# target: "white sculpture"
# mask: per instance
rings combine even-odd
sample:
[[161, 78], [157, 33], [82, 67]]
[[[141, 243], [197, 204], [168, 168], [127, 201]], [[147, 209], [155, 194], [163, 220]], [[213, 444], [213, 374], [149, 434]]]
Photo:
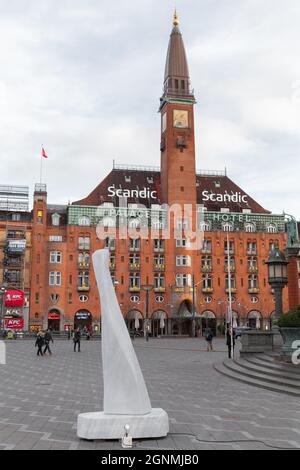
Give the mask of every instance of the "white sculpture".
[[123, 437], [125, 425], [129, 425], [131, 436], [135, 438], [146, 438], [167, 436], [169, 429], [168, 413], [161, 409], [152, 409], [148, 393], [140, 367], [125, 323], [117, 299], [109, 270], [109, 249], [96, 251], [93, 256], [93, 264], [100, 296], [102, 315], [102, 350], [104, 393], [104, 411], [97, 413], [86, 413], [78, 416], [77, 434], [79, 438], [92, 440], [97, 439], [119, 439]]

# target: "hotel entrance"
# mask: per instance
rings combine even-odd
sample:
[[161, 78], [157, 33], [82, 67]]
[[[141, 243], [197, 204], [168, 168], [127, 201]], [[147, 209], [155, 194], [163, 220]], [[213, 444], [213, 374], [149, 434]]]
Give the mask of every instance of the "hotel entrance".
[[55, 310], [51, 310], [48, 315], [48, 329], [49, 329], [54, 332], [59, 332], [60, 330], [60, 313], [58, 310], [54, 309]]
[[76, 313], [74, 317], [74, 329], [80, 328], [82, 330], [86, 329], [88, 332], [92, 332], [92, 316], [90, 312], [86, 310], [81, 310]]

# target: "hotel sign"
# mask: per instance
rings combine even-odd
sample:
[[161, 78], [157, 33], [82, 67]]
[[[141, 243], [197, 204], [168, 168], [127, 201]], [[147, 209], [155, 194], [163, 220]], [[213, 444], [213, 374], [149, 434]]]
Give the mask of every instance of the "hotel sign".
[[202, 201], [205, 202], [226, 202], [239, 203], [243, 203], [247, 204], [248, 200], [248, 196], [239, 192], [232, 193], [230, 194], [226, 192], [224, 194], [218, 193], [210, 193], [210, 192], [206, 190], [202, 192]]
[[108, 187], [108, 196], [111, 197], [115, 197], [115, 196], [119, 197], [130, 198], [151, 199], [157, 199], [157, 191], [151, 190], [152, 189], [146, 187], [140, 190], [134, 189], [117, 189], [113, 186], [109, 186], [111, 187]]

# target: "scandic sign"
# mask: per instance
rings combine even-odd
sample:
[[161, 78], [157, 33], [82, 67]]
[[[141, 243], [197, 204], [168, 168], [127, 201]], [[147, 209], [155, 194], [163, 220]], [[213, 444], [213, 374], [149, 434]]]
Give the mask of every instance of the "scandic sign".
[[24, 327], [24, 319], [22, 318], [6, 318], [5, 320], [4, 318], [5, 329], [10, 330], [22, 330]]
[[5, 293], [4, 298], [5, 306], [8, 307], [20, 307], [24, 305], [24, 292], [19, 290], [7, 290]]
[[[156, 199], [157, 197], [157, 191], [154, 191], [149, 188], [145, 187], [139, 190], [135, 189], [123, 189], [121, 188], [117, 189], [113, 186], [108, 187], [108, 196], [111, 197], [117, 196], [118, 197], [130, 198], [151, 199], [149, 198]], [[202, 193], [202, 198], [203, 202], [217, 202], [248, 203], [248, 196], [240, 192], [234, 192], [228, 193], [226, 190], [225, 193], [215, 193], [204, 190]]]

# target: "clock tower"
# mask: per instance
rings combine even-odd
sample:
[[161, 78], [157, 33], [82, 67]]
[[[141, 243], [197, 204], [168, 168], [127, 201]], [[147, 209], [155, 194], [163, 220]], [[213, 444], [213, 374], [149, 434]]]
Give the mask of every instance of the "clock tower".
[[194, 123], [194, 110], [195, 98], [191, 87], [187, 59], [184, 44], [180, 30], [178, 17], [175, 10], [172, 30], [168, 49], [166, 62], [163, 94], [160, 107], [161, 119], [161, 176], [162, 202], [170, 205], [175, 204], [196, 204], [196, 179], [195, 156]]

